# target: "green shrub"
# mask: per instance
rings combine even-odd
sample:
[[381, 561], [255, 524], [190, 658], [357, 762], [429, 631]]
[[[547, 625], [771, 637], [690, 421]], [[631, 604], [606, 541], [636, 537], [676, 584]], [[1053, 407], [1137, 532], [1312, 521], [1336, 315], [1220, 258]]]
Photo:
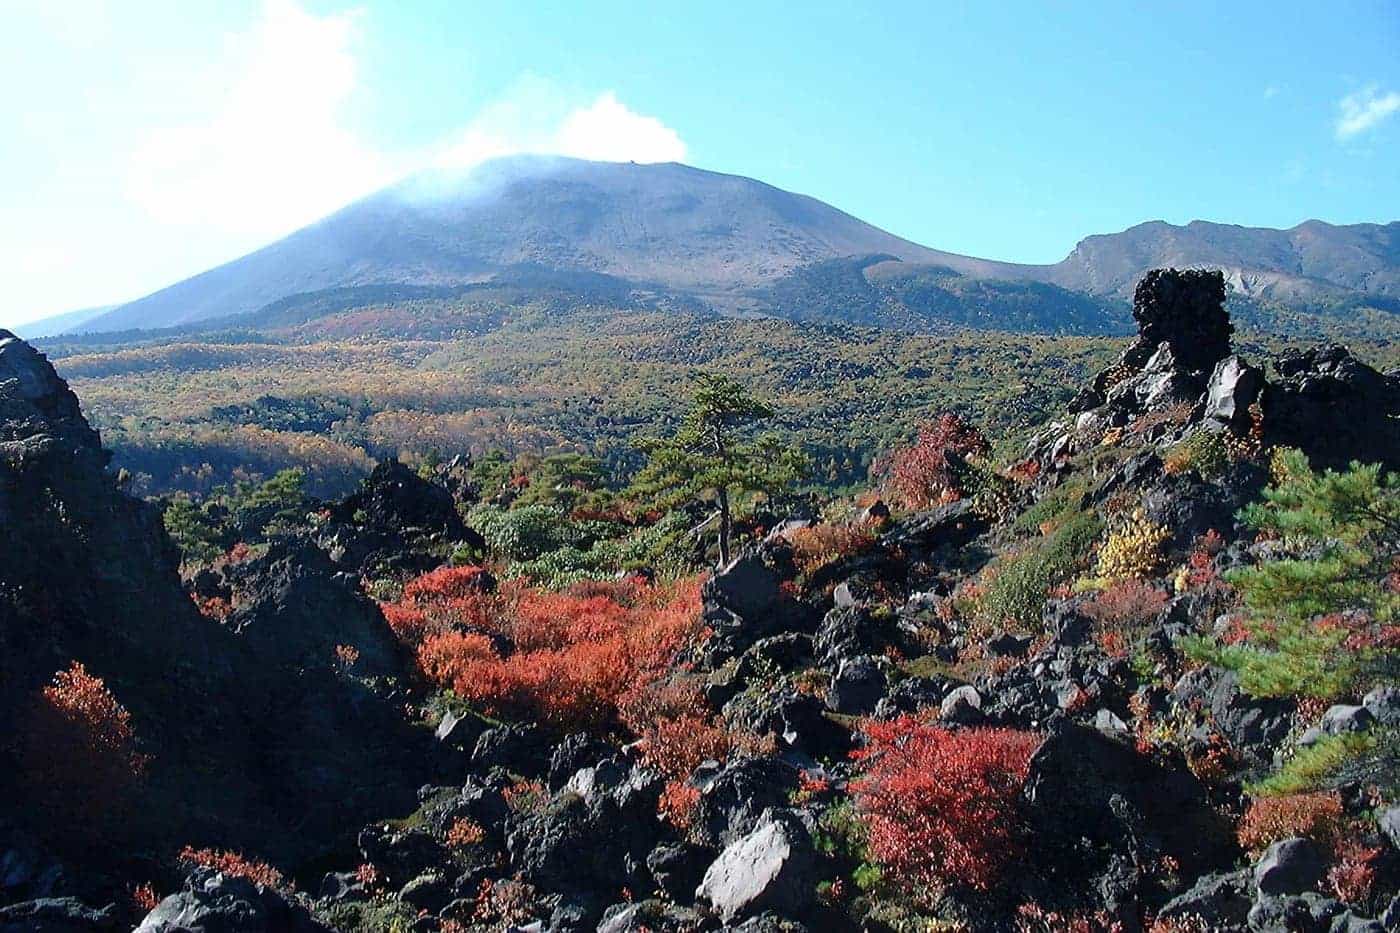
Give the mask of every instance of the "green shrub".
[[185, 494], [176, 494], [167, 504], [162, 516], [164, 526], [171, 539], [181, 552], [183, 560], [188, 563], [209, 563], [224, 552], [225, 546], [222, 533], [217, 523], [203, 510], [197, 506]]
[[1082, 479], [1076, 478], [1067, 481], [1045, 493], [1039, 500], [1024, 511], [1013, 521], [1011, 527], [1014, 532], [1025, 535], [1039, 534], [1042, 525], [1057, 526], [1062, 523], [1064, 518], [1078, 512], [1082, 500], [1087, 490], [1087, 485]]
[[506, 509], [490, 505], [483, 505], [471, 510], [468, 519], [469, 524], [480, 533], [495, 554], [512, 561], [529, 561], [562, 547], [576, 544], [580, 537], [577, 526], [571, 523], [562, 512], [549, 506], [537, 505]]
[[1083, 566], [1103, 525], [1094, 513], [1080, 512], [1066, 518], [1063, 524], [1046, 539], [1033, 545], [1025, 552], [1004, 559], [973, 610], [979, 618], [991, 624], [1013, 623], [1024, 629], [1031, 629], [1039, 623], [1048, 592], [1054, 586], [1067, 580]]
[[1247, 787], [1247, 792], [1254, 796], [1281, 796], [1312, 792], [1323, 788], [1328, 780], [1350, 763], [1360, 758], [1376, 745], [1377, 739], [1372, 733], [1349, 733], [1341, 735], [1324, 737], [1314, 744], [1298, 750], [1276, 773], [1261, 781]]
[[1230, 455], [1223, 432], [1198, 430], [1168, 451], [1163, 460], [1165, 471], [1173, 474], [1193, 470], [1204, 479], [1211, 480], [1218, 479], [1229, 469]]

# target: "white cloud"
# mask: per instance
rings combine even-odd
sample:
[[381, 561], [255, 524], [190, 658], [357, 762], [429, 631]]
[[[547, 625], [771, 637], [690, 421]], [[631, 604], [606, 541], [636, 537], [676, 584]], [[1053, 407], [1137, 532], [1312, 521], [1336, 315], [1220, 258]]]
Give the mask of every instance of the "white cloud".
[[1269, 100], [1280, 94], [1280, 87], [1274, 84], [1267, 85], [1262, 93], [1265, 100]]
[[160, 223], [215, 228], [252, 237], [269, 237], [285, 233], [323, 215], [395, 177], [392, 161], [360, 138], [346, 123], [346, 109], [357, 82], [357, 64], [353, 50], [360, 14], [357, 10], [320, 17], [308, 13], [291, 0], [265, 0], [260, 19], [251, 32], [234, 38], [231, 73], [212, 77], [224, 89], [222, 98], [210, 106], [207, 120], [153, 131], [132, 158], [127, 193]]
[[600, 161], [677, 162], [685, 159], [687, 148], [675, 130], [655, 118], [635, 113], [619, 102], [611, 91], [598, 97], [589, 107], [573, 111], [559, 128], [555, 138], [559, 154]]
[[1338, 103], [1339, 114], [1335, 126], [1336, 137], [1340, 140], [1345, 140], [1374, 127], [1400, 110], [1400, 92], [1392, 91], [1381, 93], [1378, 86], [1374, 84], [1344, 97]]
[[227, 234], [250, 248], [311, 222], [372, 191], [427, 165], [464, 169], [491, 158], [520, 153], [556, 154], [605, 161], [680, 161], [688, 150], [676, 131], [657, 118], [633, 112], [610, 91], [594, 96], [571, 92], [546, 79], [527, 74], [441, 143], [417, 152], [390, 151], [357, 133], [349, 119], [359, 81], [355, 46], [360, 37], [363, 14], [359, 9], [317, 17], [292, 0], [266, 0], [252, 30], [232, 38], [229, 60], [201, 78], [217, 90], [203, 120], [150, 131], [131, 159], [126, 188], [131, 199], [156, 223]]
[[587, 101], [538, 76], [527, 75], [480, 112], [430, 160], [438, 168], [465, 169], [492, 158], [522, 153], [560, 155], [590, 160], [652, 162], [683, 161], [688, 148], [677, 132], [657, 118], [631, 111], [611, 90]]

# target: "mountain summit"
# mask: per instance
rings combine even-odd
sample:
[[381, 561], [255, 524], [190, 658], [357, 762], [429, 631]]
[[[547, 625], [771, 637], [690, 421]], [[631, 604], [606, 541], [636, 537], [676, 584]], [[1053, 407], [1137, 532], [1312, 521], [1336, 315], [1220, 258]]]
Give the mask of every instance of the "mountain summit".
[[163, 327], [246, 313], [288, 296], [326, 289], [370, 285], [458, 285], [486, 281], [518, 267], [613, 276], [642, 291], [691, 297], [726, 311], [791, 311], [773, 306], [773, 295], [803, 292], [781, 285], [828, 260], [858, 259], [857, 275], [878, 264], [881, 284], [914, 278], [922, 288], [931, 272], [944, 284], [951, 278], [1046, 285], [1107, 300], [1122, 301], [1144, 269], [1165, 265], [1218, 267], [1242, 295], [1300, 302], [1354, 294], [1400, 299], [1400, 223], [1338, 227], [1311, 221], [1286, 232], [1194, 222], [1182, 228], [1154, 221], [1118, 234], [1089, 237], [1059, 264], [1040, 266], [995, 262], [927, 248], [879, 229], [820, 201], [751, 179], [675, 164], [604, 163], [545, 156], [520, 156], [490, 161], [469, 172], [426, 172], [376, 193], [265, 248], [110, 311], [83, 326], [94, 331]]

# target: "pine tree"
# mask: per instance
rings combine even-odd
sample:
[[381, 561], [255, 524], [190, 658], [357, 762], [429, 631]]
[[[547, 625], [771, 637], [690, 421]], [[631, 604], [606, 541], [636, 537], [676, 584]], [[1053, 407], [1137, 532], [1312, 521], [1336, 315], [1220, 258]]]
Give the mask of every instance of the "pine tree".
[[638, 446], [649, 459], [634, 481], [632, 493], [662, 508], [673, 508], [692, 501], [713, 504], [719, 523], [718, 538], [720, 565], [728, 564], [731, 554], [731, 538], [736, 497], [746, 492], [774, 495], [798, 481], [807, 472], [807, 457], [772, 434], [745, 441], [745, 437], [754, 426], [775, 416], [772, 408], [749, 395], [742, 385], [722, 375], [702, 374], [691, 406], [678, 431], [670, 438], [643, 440]]
[[1239, 589], [1248, 612], [1246, 640], [1234, 645], [1218, 645], [1198, 639], [1188, 645], [1192, 653], [1239, 672], [1242, 686], [1251, 694], [1269, 696], [1300, 695], [1334, 698], [1350, 692], [1359, 679], [1394, 661], [1395, 616], [1400, 604], [1395, 568], [1400, 567], [1400, 476], [1381, 473], [1379, 466], [1353, 463], [1347, 471], [1315, 473], [1302, 453], [1291, 449], [1275, 455], [1275, 484], [1264, 491], [1263, 500], [1246, 508], [1241, 515], [1247, 524], [1280, 540], [1286, 556], [1230, 573], [1226, 578]]

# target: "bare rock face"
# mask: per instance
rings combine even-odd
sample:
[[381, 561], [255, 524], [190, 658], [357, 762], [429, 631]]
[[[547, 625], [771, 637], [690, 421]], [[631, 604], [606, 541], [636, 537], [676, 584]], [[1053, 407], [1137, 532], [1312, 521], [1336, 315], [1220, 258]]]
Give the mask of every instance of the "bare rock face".
[[[280, 552], [249, 565], [239, 587], [242, 604], [228, 626], [201, 615], [179, 581], [177, 552], [163, 528], [158, 508], [127, 495], [107, 468], [108, 456], [82, 414], [76, 397], [41, 353], [0, 330], [0, 722], [6, 723], [7, 741], [0, 741], [0, 797], [13, 804], [5, 811], [88, 878], [119, 870], [129, 852], [170, 851], [205, 838], [250, 851], [290, 870], [354, 836], [342, 816], [349, 805], [388, 810], [408, 805], [427, 775], [396, 704], [340, 671], [334, 646], [354, 644], [372, 674], [388, 674], [397, 662], [387, 628], [371, 604], [337, 580], [328, 562]], [[46, 811], [7, 730], [30, 722], [41, 689], [75, 661], [83, 664], [129, 710], [139, 752], [149, 760], [143, 778], [100, 844], [87, 839], [72, 813]]]
[[1233, 328], [1224, 307], [1225, 299], [1224, 277], [1220, 271], [1155, 269], [1146, 273], [1135, 288], [1133, 316], [1139, 327], [1140, 343], [1153, 347], [1165, 342], [1169, 344], [1179, 365], [1195, 373], [1209, 373], [1216, 364], [1230, 353], [1230, 339]]

